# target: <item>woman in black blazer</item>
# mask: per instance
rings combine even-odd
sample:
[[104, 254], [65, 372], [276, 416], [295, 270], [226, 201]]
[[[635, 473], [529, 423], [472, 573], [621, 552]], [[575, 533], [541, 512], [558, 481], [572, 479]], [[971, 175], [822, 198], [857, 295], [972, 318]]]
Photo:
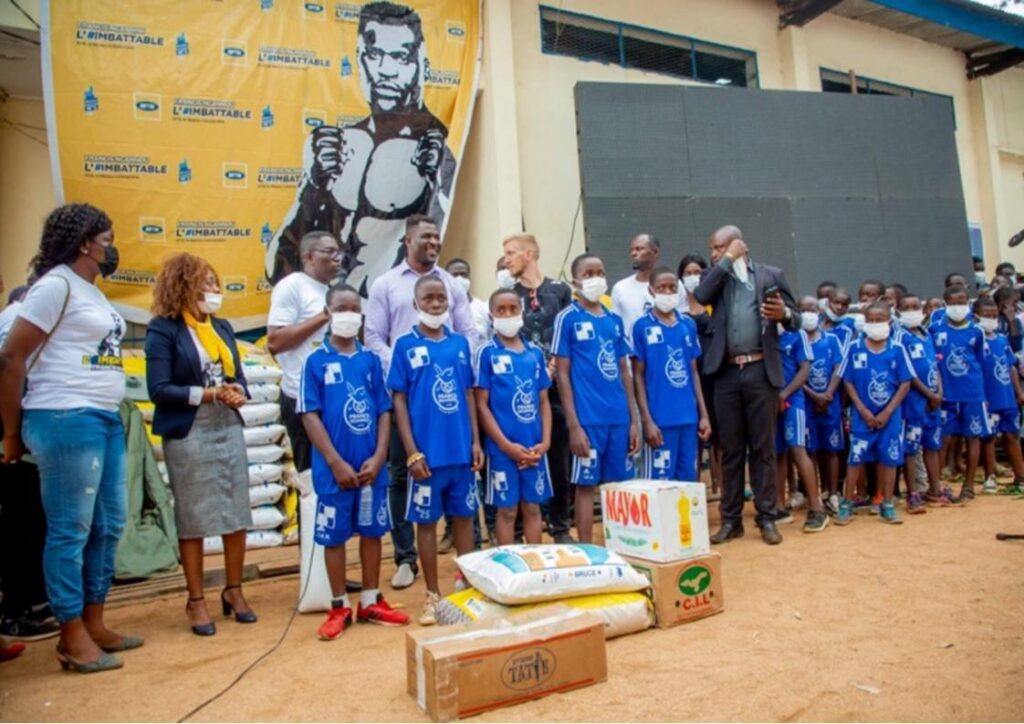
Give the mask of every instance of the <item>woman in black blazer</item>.
[[182, 563], [188, 589], [186, 612], [195, 635], [210, 636], [216, 631], [203, 597], [203, 538], [221, 535], [224, 547], [226, 586], [221, 595], [223, 613], [242, 623], [256, 622], [256, 616], [242, 595], [241, 581], [244, 562], [246, 529], [251, 523], [246, 452], [241, 418], [237, 411], [246, 401], [248, 392], [232, 328], [226, 321], [213, 317], [222, 301], [216, 272], [204, 259], [183, 252], [168, 259], [157, 277], [152, 310], [156, 316], [149, 323], [146, 340], [147, 388], [154, 404], [153, 433], [163, 436], [163, 450], [174, 501]]

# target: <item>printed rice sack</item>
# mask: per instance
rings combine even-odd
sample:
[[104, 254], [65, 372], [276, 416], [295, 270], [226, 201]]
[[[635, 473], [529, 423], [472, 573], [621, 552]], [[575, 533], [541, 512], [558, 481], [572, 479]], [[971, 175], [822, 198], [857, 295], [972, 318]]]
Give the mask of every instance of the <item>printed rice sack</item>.
[[299, 498], [300, 521], [300, 577], [298, 611], [302, 613], [325, 611], [330, 610], [332, 595], [323, 555], [323, 547], [314, 543], [314, 531], [317, 508], [317, 496], [313, 494]]
[[244, 373], [247, 381], [250, 385], [265, 384], [278, 384], [282, 376], [282, 372], [280, 368], [268, 364], [244, 362]]
[[[277, 547], [283, 545], [283, 536], [278, 531], [255, 530], [251, 530], [246, 533], [246, 550], [264, 548]], [[218, 554], [223, 552], [223, 543], [222, 538], [218, 536], [208, 537], [203, 539], [203, 549], [204, 555]]]
[[275, 384], [265, 383], [249, 384], [250, 403], [264, 403], [268, 402], [277, 403], [279, 400], [281, 391], [279, 386]]
[[[650, 600], [643, 592], [629, 592], [591, 595], [563, 599], [558, 602], [574, 608], [592, 611], [605, 622], [605, 639], [645, 630], [654, 624], [653, 608]], [[472, 587], [452, 594], [442, 599], [436, 608], [437, 622], [442, 625], [452, 625], [485, 618], [497, 618], [504, 619], [511, 615], [544, 604], [530, 604], [519, 606], [508, 606], [492, 601]]]
[[288, 489], [285, 493], [281, 502], [281, 509], [286, 521], [282, 525], [281, 531], [284, 536], [285, 545], [293, 545], [299, 543], [299, 524], [298, 517], [299, 495], [297, 490], [293, 489]]
[[551, 544], [547, 545], [513, 545], [473, 552], [457, 558], [456, 563], [471, 585], [489, 598], [500, 603], [511, 605], [548, 601], [584, 595], [638, 591], [649, 587], [647, 579], [617, 554], [599, 546], [586, 544], [566, 545]]
[[278, 509], [276, 505], [271, 504], [269, 505], [261, 505], [253, 508], [251, 512], [252, 518], [252, 523], [248, 530], [271, 530], [278, 529], [286, 520], [285, 515]]
[[313, 495], [312, 478], [312, 474], [311, 470], [307, 470], [301, 473], [298, 473], [293, 462], [289, 461], [282, 464], [283, 478], [284, 484], [298, 491], [300, 496], [304, 496]]
[[282, 485], [270, 482], [249, 487], [249, 493], [250, 507], [254, 508], [261, 505], [273, 504], [280, 500], [287, 489]]
[[250, 486], [257, 485], [267, 482], [277, 482], [281, 480], [282, 474], [281, 464], [252, 464], [248, 466], [249, 472], [249, 482]]
[[284, 455], [284, 449], [278, 445], [270, 444], [268, 445], [252, 446], [246, 448], [246, 455], [250, 465], [259, 464], [271, 464], [278, 463]]
[[243, 432], [246, 447], [251, 446], [277, 444], [285, 434], [286, 430], [285, 426], [281, 424], [270, 424], [244, 428]]
[[278, 422], [280, 418], [280, 406], [275, 403], [253, 403], [244, 405], [238, 410], [242, 418], [244, 423], [247, 427], [265, 425]]

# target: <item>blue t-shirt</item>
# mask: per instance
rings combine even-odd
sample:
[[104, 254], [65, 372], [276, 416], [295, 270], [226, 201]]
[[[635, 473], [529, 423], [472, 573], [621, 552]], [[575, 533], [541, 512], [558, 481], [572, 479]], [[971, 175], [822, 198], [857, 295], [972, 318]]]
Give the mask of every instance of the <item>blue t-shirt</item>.
[[[821, 331], [816, 340], [812, 342], [808, 339], [812, 355], [807, 383], [808, 387], [815, 392], [821, 394], [825, 393], [843, 359], [843, 345], [838, 336], [830, 332]], [[839, 414], [841, 407], [840, 394], [835, 394], [827, 409], [828, 415]]]
[[692, 362], [700, 358], [701, 352], [696, 324], [689, 316], [684, 316], [675, 311], [676, 324], [668, 327], [649, 311], [635, 322], [632, 332], [632, 355], [645, 365], [644, 379], [647, 392], [647, 402], [650, 413], [656, 424], [662, 427], [694, 424], [699, 420], [694, 385], [700, 382], [692, 375]]
[[[357, 471], [376, 451], [379, 416], [393, 408], [385, 388], [381, 360], [356, 341], [356, 352], [344, 355], [326, 341], [307, 357], [300, 383], [300, 391], [296, 408], [298, 413], [318, 412], [334, 447], [343, 460]], [[319, 494], [331, 494], [339, 489], [328, 465], [319, 450], [313, 445], [312, 468], [314, 489]]]
[[415, 326], [412, 331], [396, 340], [387, 379], [388, 389], [406, 394], [413, 436], [418, 450], [424, 454], [431, 469], [454, 465], [467, 465], [472, 463], [472, 434], [466, 393], [473, 386], [469, 344], [464, 336], [454, 334], [444, 326], [444, 337], [437, 341], [426, 336]]
[[[886, 341], [885, 348], [879, 352], [870, 351], [863, 336], [853, 342], [847, 350], [841, 368], [842, 379], [853, 385], [861, 401], [872, 414], [877, 415], [889, 404], [902, 383], [910, 381], [915, 375], [905, 350], [901, 345], [891, 339]], [[860, 433], [872, 432], [854, 406], [852, 412], [852, 431]], [[898, 407], [889, 420], [898, 423], [902, 416]]]
[[839, 320], [831, 330], [821, 330], [827, 333], [835, 336], [838, 340], [840, 344], [840, 348], [844, 351], [853, 338], [857, 336], [852, 321], [845, 317]]
[[[900, 329], [896, 339], [906, 350], [916, 376], [933, 392], [939, 392], [939, 368], [937, 355], [931, 335], [922, 330], [923, 337], [906, 329]], [[919, 421], [927, 417], [929, 413], [927, 398], [912, 386], [902, 405], [904, 419]]]
[[985, 341], [987, 348], [983, 363], [986, 398], [990, 410], [994, 411], [1013, 410], [1017, 408], [1016, 396], [1011, 377], [1011, 372], [1017, 361], [1006, 336], [998, 332], [991, 336], [985, 335]]
[[[542, 349], [526, 341], [522, 352], [508, 348], [496, 336], [477, 351], [474, 364], [475, 386], [489, 391], [488, 406], [502, 432], [509, 441], [529, 447], [541, 443], [543, 434], [540, 407], [540, 393], [550, 388], [551, 383]], [[491, 455], [501, 451], [497, 444], [488, 435], [485, 441], [486, 452]]]
[[[779, 337], [779, 346], [784, 378], [784, 387], [789, 385], [797, 374], [800, 364], [813, 359], [813, 352], [806, 334], [802, 329], [795, 332], [789, 331], [782, 333]], [[805, 397], [801, 386], [786, 399], [792, 405], [804, 406]]]
[[554, 320], [553, 351], [557, 357], [568, 358], [571, 363], [570, 378], [576, 414], [581, 425], [610, 425], [629, 424], [630, 417], [625, 390], [619, 372], [619, 361], [630, 353], [624, 334], [624, 324], [619, 316], [607, 310], [600, 316], [593, 315], [574, 300], [571, 305], [562, 310]]
[[942, 380], [944, 401], [953, 402], [981, 402], [985, 400], [985, 387], [982, 369], [982, 361], [985, 355], [985, 345], [984, 334], [980, 328], [971, 322], [959, 327], [953, 326], [945, 319], [930, 328], [939, 364]]

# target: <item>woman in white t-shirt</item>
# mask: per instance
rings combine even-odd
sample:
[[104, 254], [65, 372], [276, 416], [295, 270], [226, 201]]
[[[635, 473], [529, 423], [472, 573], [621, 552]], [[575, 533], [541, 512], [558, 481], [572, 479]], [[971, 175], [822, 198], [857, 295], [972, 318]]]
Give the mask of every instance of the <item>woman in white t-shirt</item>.
[[44, 573], [50, 605], [62, 629], [56, 655], [63, 668], [86, 673], [119, 668], [124, 664], [110, 653], [142, 646], [142, 638], [122, 635], [107, 628], [103, 620], [104, 604], [113, 576], [115, 552], [126, 518], [125, 437], [118, 409], [125, 387], [120, 347], [126, 324], [94, 283], [97, 275], [109, 276], [118, 266], [111, 221], [105, 213], [87, 204], [68, 204], [57, 209], [48, 216], [33, 267], [38, 279], [27, 295], [0, 353], [0, 407], [4, 428], [4, 463], [15, 462], [29, 449], [39, 467], [42, 501], [47, 520]]

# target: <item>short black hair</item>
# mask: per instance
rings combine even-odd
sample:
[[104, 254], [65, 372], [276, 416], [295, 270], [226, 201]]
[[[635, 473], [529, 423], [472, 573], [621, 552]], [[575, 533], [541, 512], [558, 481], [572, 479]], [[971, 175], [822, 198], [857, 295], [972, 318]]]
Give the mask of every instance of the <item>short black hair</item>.
[[[381, 1], [367, 3], [361, 8], [358, 23], [358, 34], [365, 35], [367, 25], [371, 22], [376, 22], [384, 25], [401, 26], [409, 27], [413, 34], [416, 43], [420, 44], [424, 39], [421, 18], [416, 11], [404, 5], [392, 2]], [[371, 38], [372, 43], [376, 38]]]
[[838, 286], [837, 282], [830, 280], [824, 280], [817, 285], [816, 289], [816, 293], [820, 293], [823, 288], [830, 287], [835, 288]]
[[323, 230], [315, 230], [304, 233], [300, 241], [300, 257], [303, 257], [310, 252], [313, 244], [323, 238], [329, 238], [337, 242], [333, 235], [329, 231]]
[[460, 257], [455, 257], [447, 262], [447, 263], [444, 267], [446, 271], [452, 266], [456, 264], [463, 264], [466, 268], [470, 275], [472, 274], [471, 270], [471, 266], [468, 261]]
[[897, 301], [897, 307], [899, 307], [904, 301], [912, 298], [917, 299], [922, 302], [924, 301], [919, 295], [910, 291], [905, 292]]
[[860, 285], [858, 289], [859, 293], [863, 291], [866, 287], [871, 286], [875, 286], [878, 290], [880, 297], [884, 292], [886, 287], [884, 283], [875, 279], [869, 279], [863, 281]]
[[944, 301], [954, 294], [962, 293], [966, 294], [967, 290], [966, 286], [959, 284], [953, 284], [946, 287], [943, 292], [943, 299]]
[[973, 305], [973, 309], [976, 313], [984, 309], [990, 309], [988, 308], [998, 309], [998, 304], [991, 296], [980, 296], [975, 301]]
[[908, 292], [907, 287], [903, 284], [899, 282], [893, 282], [888, 285], [888, 288], [892, 288], [898, 292], [900, 296], [906, 295]]
[[497, 298], [503, 295], [512, 295], [521, 305], [521, 301], [518, 294], [512, 289], [496, 289], [490, 296], [488, 302], [488, 309], [492, 308]]
[[585, 252], [572, 259], [570, 270], [572, 278], [577, 278], [577, 273], [582, 263], [590, 259], [594, 259], [604, 262], [596, 254]]
[[954, 285], [951, 281], [953, 277], [959, 277], [966, 280], [966, 276], [960, 272], [951, 272], [947, 274], [944, 280], [944, 286], [947, 288]]
[[670, 267], [662, 265], [655, 268], [652, 271], [649, 278], [649, 282], [651, 285], [655, 284], [657, 278], [665, 273], [674, 276], [678, 281], [678, 275]]
[[706, 270], [708, 268], [708, 264], [705, 258], [698, 254], [686, 254], [680, 261], [677, 268], [677, 276], [681, 278], [684, 276], [684, 271], [686, 267], [693, 263], [697, 264], [702, 270]]
[[633, 235], [631, 240], [640, 237], [645, 237], [649, 245], [655, 249], [660, 250], [661, 246], [661, 242], [654, 234], [643, 232]]
[[1014, 264], [1007, 261], [1003, 261], [998, 264], [995, 269], [995, 273], [998, 275], [1003, 275], [1003, 272], [1000, 271], [1009, 268], [1012, 274], [1016, 274], [1016, 269]]
[[405, 228], [407, 237], [409, 232], [417, 226], [423, 223], [428, 223], [437, 226], [436, 220], [431, 216], [424, 214], [413, 214], [406, 218]]
[[421, 287], [427, 284], [436, 282], [442, 286], [445, 290], [446, 295], [447, 297], [447, 288], [443, 281], [437, 276], [433, 274], [425, 274], [418, 278], [414, 286], [414, 298], [418, 297], [419, 291]]
[[325, 297], [325, 303], [328, 307], [334, 295], [346, 292], [354, 293], [359, 298], [359, 291], [345, 282], [336, 282], [328, 288]]
[[865, 315], [869, 312], [874, 311], [884, 311], [886, 314], [891, 316], [891, 308], [889, 304], [881, 299], [870, 304], [865, 308], [860, 311]]
[[1019, 291], [1011, 286], [1004, 286], [995, 291], [992, 296], [996, 304], [1001, 305], [1012, 299], [1014, 295], [1019, 295]]

